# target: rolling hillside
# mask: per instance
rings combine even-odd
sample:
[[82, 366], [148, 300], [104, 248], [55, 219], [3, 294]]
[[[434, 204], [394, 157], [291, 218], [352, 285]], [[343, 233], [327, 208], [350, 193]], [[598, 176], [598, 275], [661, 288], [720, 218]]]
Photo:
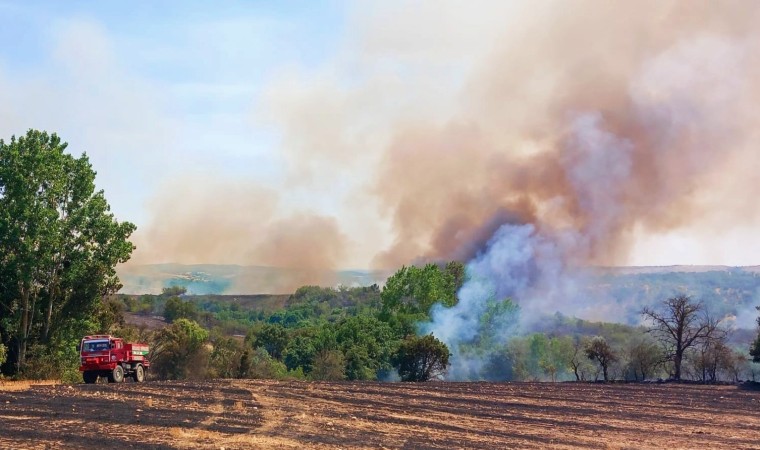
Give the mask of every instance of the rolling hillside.
[[[591, 309], [603, 309], [609, 312], [599, 317], [587, 316], [616, 322], [635, 324], [639, 322], [641, 308], [677, 294], [685, 294], [704, 302], [713, 314], [735, 316], [736, 325], [743, 328], [754, 328], [757, 315], [756, 306], [760, 305], [760, 266], [742, 267], [712, 266], [670, 266], [666, 267], [596, 267], [579, 292]], [[389, 273], [356, 270], [320, 273], [255, 266], [162, 264], [125, 267], [118, 271], [124, 287], [121, 293], [132, 294], [160, 293], [163, 287], [178, 285], [186, 287], [189, 294], [203, 295], [290, 294], [300, 285], [313, 284], [312, 279], [327, 279], [333, 281], [330, 285], [363, 286], [375, 283], [383, 284]]]

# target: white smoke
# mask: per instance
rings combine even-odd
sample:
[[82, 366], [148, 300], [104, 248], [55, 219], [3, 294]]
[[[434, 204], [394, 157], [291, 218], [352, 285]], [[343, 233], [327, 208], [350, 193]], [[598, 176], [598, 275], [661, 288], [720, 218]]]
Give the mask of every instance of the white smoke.
[[[459, 302], [449, 309], [437, 304], [431, 311], [432, 322], [420, 325], [423, 333], [431, 333], [446, 344], [452, 352], [451, 367], [447, 376], [451, 379], [470, 379], [479, 376], [490, 355], [470, 355], [460, 349], [488, 333], [489, 344], [495, 349], [504, 344], [521, 329], [510, 310], [503, 311], [498, 308], [507, 299], [520, 299], [522, 324], [532, 320], [547, 305], [556, 303], [568, 284], [569, 277], [563, 262], [562, 251], [553, 240], [546, 238], [531, 224], [517, 225], [507, 224], [500, 227], [488, 243], [484, 251], [467, 264], [467, 280], [458, 293]], [[495, 322], [495, 329], [484, 322], [485, 317]]]

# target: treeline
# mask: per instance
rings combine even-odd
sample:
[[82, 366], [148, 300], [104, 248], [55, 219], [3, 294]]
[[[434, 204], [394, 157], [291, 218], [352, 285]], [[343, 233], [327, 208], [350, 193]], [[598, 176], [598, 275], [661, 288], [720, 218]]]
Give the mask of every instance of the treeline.
[[[543, 319], [550, 326], [529, 332], [520, 328], [520, 309], [511, 299], [490, 298], [479, 312], [468, 339], [450, 349], [433, 335], [420, 335], [420, 324], [429, 323], [432, 309], [452, 307], [467, 276], [463, 263], [403, 267], [382, 286], [326, 288], [306, 285], [289, 296], [283, 307], [250, 307], [217, 298], [186, 296], [182, 288], [167, 288], [160, 296], [115, 296], [120, 286], [113, 267], [129, 258], [134, 247], [128, 239], [135, 228], [131, 223], [115, 220], [102, 191], [95, 191], [95, 173], [85, 155], [75, 158], [65, 152], [66, 144], [53, 134], [31, 130], [23, 137], [0, 143], [0, 376], [27, 378], [56, 378], [73, 382], [81, 380], [76, 344], [84, 334], [106, 333], [152, 344], [153, 377], [172, 379], [223, 377], [425, 381], [448, 375], [449, 379], [494, 380], [591, 380], [672, 378], [708, 381], [756, 379], [757, 367], [748, 356], [760, 362], [760, 333], [751, 347], [732, 348], [720, 321], [709, 315], [703, 304], [683, 296], [665, 299], [659, 307], [642, 311], [649, 324], [647, 328], [588, 322], [556, 315]], [[153, 331], [125, 324], [125, 312], [163, 316], [169, 326]]]
[[250, 324], [243, 335], [229, 335], [229, 308], [184, 295], [184, 288], [165, 288], [162, 295], [141, 297], [117, 296], [112, 299], [123, 311], [138, 308], [149, 314], [161, 313], [170, 326], [152, 334], [128, 327], [117, 330], [129, 338], [150, 341], [153, 346], [152, 359], [154, 375], [161, 378], [241, 377], [252, 378], [289, 378], [323, 380], [425, 380], [443, 375], [448, 364], [449, 352], [445, 345], [432, 336], [416, 336], [417, 323], [427, 320], [430, 307], [440, 299], [452, 306], [455, 301], [455, 293], [463, 280], [464, 268], [461, 263], [452, 262], [445, 266], [430, 264], [423, 267], [404, 267], [390, 278], [382, 290], [377, 286], [346, 288], [302, 287], [289, 297], [284, 308], [265, 314], [260, 311], [249, 314], [239, 311], [240, 322]]
[[[406, 266], [393, 275], [382, 289], [377, 286], [346, 288], [304, 286], [288, 297], [283, 306], [275, 309], [243, 308], [225, 300], [187, 295], [183, 287], [169, 287], [160, 295], [131, 296], [111, 295], [96, 308], [97, 331], [152, 344], [152, 377], [161, 379], [254, 378], [329, 380], [425, 380], [443, 376], [448, 369], [452, 352], [471, 361], [473, 366], [461, 379], [497, 381], [552, 381], [645, 380], [676, 377], [673, 344], [653, 322], [649, 327], [633, 327], [621, 324], [588, 321], [556, 314], [545, 317], [539, 331], [526, 333], [519, 329], [519, 307], [509, 299], [491, 300], [481, 316], [475, 338], [453, 350], [431, 336], [418, 336], [418, 324], [429, 321], [431, 308], [438, 302], [450, 307], [457, 303], [456, 293], [466, 278], [464, 265], [454, 262], [447, 265]], [[753, 363], [745, 348], [732, 348], [716, 320], [707, 323], [713, 335], [702, 333], [683, 351], [678, 378], [708, 382], [756, 379], [760, 374], [760, 366]], [[61, 377], [69, 381], [79, 381], [76, 352], [48, 353], [29, 362], [25, 377]], [[649, 312], [666, 320], [682, 317], [687, 306], [696, 326], [708, 318], [702, 304], [678, 296], [682, 302]], [[125, 324], [125, 313], [132, 311], [147, 315], [162, 315], [168, 326], [152, 331]], [[508, 329], [512, 335], [505, 343], [498, 343], [494, 336]], [[229, 329], [244, 330], [230, 335]]]
[[[193, 296], [185, 296], [183, 288], [167, 288], [161, 296], [152, 296], [151, 305], [164, 304], [163, 315], [173, 326], [147, 339], [155, 343], [155, 372], [158, 377], [180, 378], [225, 377], [374, 380], [399, 380], [402, 347], [414, 341], [418, 324], [429, 320], [430, 308], [441, 298], [449, 307], [456, 303], [455, 293], [464, 280], [464, 267], [456, 262], [445, 266], [405, 267], [390, 278], [382, 290], [376, 286], [353, 288], [302, 287], [288, 299], [284, 308], [265, 314], [257, 311], [255, 323], [239, 336], [227, 336], [216, 326], [209, 332], [196, 322], [203, 315], [213, 323], [215, 308], [204, 309]], [[508, 299], [491, 302], [481, 318], [475, 339], [456, 349], [440, 347], [441, 364], [422, 378], [442, 375], [446, 369], [445, 356], [452, 351], [471, 362], [472, 368], [461, 379], [494, 381], [635, 380], [678, 378], [709, 382], [755, 379], [760, 375], [760, 366], [752, 362], [745, 348], [732, 348], [726, 339], [726, 332], [713, 321], [710, 336], [698, 330], [695, 338], [682, 352], [679, 369], [675, 370], [674, 343], [654, 323], [649, 327], [633, 327], [621, 324], [592, 322], [556, 314], [545, 318], [543, 332], [519, 333], [519, 308]], [[703, 306], [683, 296], [680, 308], [691, 307], [692, 322], [696, 327], [706, 316]], [[651, 312], [660, 316], [683, 315], [683, 311], [671, 309], [666, 301], [660, 310]], [[505, 344], [496, 343], [492, 335], [510, 329], [514, 332]], [[198, 342], [198, 346], [169, 344], [173, 339], [182, 342]], [[187, 348], [195, 348], [195, 354], [180, 354]], [[679, 332], [685, 336], [696, 330], [683, 329]], [[189, 338], [187, 334], [202, 335], [203, 339]], [[402, 376], [408, 379], [408, 369], [401, 369]], [[129, 303], [129, 297], [119, 297]]]

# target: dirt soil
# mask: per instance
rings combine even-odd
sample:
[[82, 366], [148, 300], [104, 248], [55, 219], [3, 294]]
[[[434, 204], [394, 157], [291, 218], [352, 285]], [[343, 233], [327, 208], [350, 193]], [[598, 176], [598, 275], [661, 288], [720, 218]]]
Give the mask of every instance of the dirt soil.
[[493, 448], [718, 449], [760, 449], [760, 392], [729, 386], [658, 384], [494, 383], [429, 383], [423, 384], [336, 382], [287, 382], [252, 380], [217, 380], [200, 382], [160, 382], [59, 386], [32, 386], [25, 390], [0, 391], [0, 448], [211, 448], [215, 449], [390, 448]]

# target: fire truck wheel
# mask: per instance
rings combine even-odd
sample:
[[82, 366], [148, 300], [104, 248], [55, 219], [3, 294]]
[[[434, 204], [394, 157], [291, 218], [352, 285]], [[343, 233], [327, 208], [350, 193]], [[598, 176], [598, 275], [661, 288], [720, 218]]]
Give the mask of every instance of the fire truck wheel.
[[118, 365], [117, 365], [109, 376], [109, 382], [111, 382], [120, 383], [124, 381], [124, 370], [122, 366]]
[[134, 376], [134, 381], [139, 383], [143, 382], [145, 378], [145, 374], [143, 366], [140, 364], [138, 364], [135, 369]]
[[84, 371], [83, 374], [83, 378], [85, 383], [87, 384], [91, 384], [96, 383], [98, 376], [97, 372], [91, 371]]

